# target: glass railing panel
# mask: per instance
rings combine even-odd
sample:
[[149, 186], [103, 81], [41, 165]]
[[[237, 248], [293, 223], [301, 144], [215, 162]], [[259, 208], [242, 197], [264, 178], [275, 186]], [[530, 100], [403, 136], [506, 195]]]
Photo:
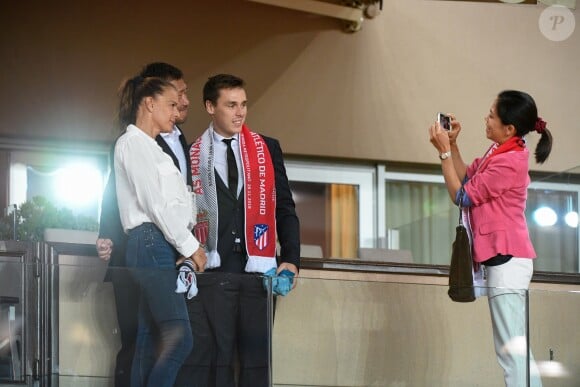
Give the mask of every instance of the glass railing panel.
[[38, 334], [39, 308], [38, 266], [36, 264], [38, 256], [35, 244], [10, 241], [0, 241], [0, 385], [27, 384], [32, 383], [33, 376], [38, 365], [34, 360], [38, 358], [39, 338]]
[[[495, 387], [503, 384], [503, 372], [497, 362], [493, 341], [490, 314], [487, 297], [479, 298], [473, 303], [463, 304], [452, 302], [447, 295], [447, 286], [441, 285], [301, 278], [296, 289], [287, 297], [277, 299], [273, 339], [273, 369], [275, 386], [463, 386], [473, 385]], [[550, 334], [565, 343], [568, 366], [573, 367], [580, 354], [576, 344], [569, 340], [576, 336], [580, 308], [576, 308], [569, 318], [555, 322], [553, 310], [537, 307], [543, 299], [531, 299], [534, 320], [530, 324], [550, 330]], [[547, 360], [548, 352], [543, 349], [549, 344], [535, 334], [531, 347], [538, 361]], [[577, 378], [555, 378], [543, 373], [544, 386], [573, 386]], [[528, 338], [525, 334], [512, 340], [506, 351], [521, 351]], [[580, 300], [577, 293], [555, 292], [551, 296], [564, 302], [571, 298], [575, 298], [574, 307]], [[559, 324], [566, 324], [568, 333], [559, 329]], [[526, 324], [527, 314], [525, 308], [521, 317]], [[527, 291], [523, 291], [524, 306]]]
[[[144, 282], [167, 275], [174, 277], [172, 293], [176, 287], [177, 271], [115, 268], [107, 269], [97, 257], [61, 256], [59, 258], [60, 264], [51, 267], [54, 283], [58, 291], [58, 301], [52, 314], [57, 334], [53, 339], [55, 343], [52, 354], [52, 370], [57, 377], [59, 386], [105, 386], [112, 385], [114, 378], [123, 376], [115, 372], [115, 362], [121, 348], [122, 337], [115, 302], [113, 283], [106, 281], [110, 277], [114, 277], [118, 292], [122, 293], [129, 290], [128, 285], [136, 280]], [[188, 316], [199, 312], [200, 303], [193, 304], [203, 294], [212, 294], [219, 300], [218, 294], [238, 292], [236, 297], [247, 300], [266, 312], [265, 321], [257, 321], [258, 317], [252, 317], [255, 325], [262, 325], [266, 330], [262, 338], [266, 351], [270, 347], [272, 306], [271, 280], [262, 276], [210, 273], [197, 275], [198, 295], [189, 301], [184, 293], [186, 312]], [[199, 371], [192, 367], [190, 353], [177, 376], [176, 386], [190, 386], [193, 374]], [[270, 367], [269, 359], [271, 355], [266, 354], [265, 367]], [[194, 333], [192, 354], [196, 349], [196, 337]], [[134, 305], [139, 303], [138, 294], [134, 300]], [[129, 302], [125, 308], [133, 306]], [[148, 289], [154, 293], [157, 289]], [[208, 309], [203, 310], [210, 313]]]
[[25, 361], [27, 354], [25, 342], [27, 339], [24, 325], [27, 303], [25, 296], [25, 266], [20, 256], [0, 256], [0, 383], [15, 382], [24, 382], [27, 370]]
[[542, 380], [544, 387], [557, 386], [577, 386], [580, 379], [580, 348], [579, 344], [580, 336], [578, 321], [580, 321], [580, 286], [565, 287], [539, 283], [532, 284], [529, 294], [529, 310], [530, 338], [531, 346]]
[[[503, 385], [503, 373], [496, 359], [487, 296], [465, 304], [452, 302], [447, 295], [448, 286], [446, 277], [379, 273], [360, 273], [303, 269], [296, 288], [285, 297], [277, 296], [272, 310], [274, 317], [271, 347], [272, 385], [281, 386], [469, 386], [476, 380], [482, 387]], [[19, 379], [8, 373], [0, 380], [0, 386], [15, 384], [42, 386], [112, 386], [115, 375], [115, 361], [121, 341], [112, 282], [105, 282], [106, 264], [95, 257], [60, 254], [54, 259], [60, 264], [27, 264], [19, 254], [2, 253], [0, 260], [0, 296], [23, 299], [6, 319], [16, 328], [6, 335], [6, 322], [0, 322], [1, 340], [22, 336]], [[529, 334], [516, 338], [506, 350], [519, 350], [529, 340], [544, 386], [575, 386], [580, 377], [577, 323], [580, 319], [580, 299], [578, 286], [533, 283], [529, 294]], [[130, 280], [133, 274], [127, 269], [110, 269], [118, 278]], [[209, 275], [199, 275], [198, 280], [200, 294], [207, 290]], [[9, 358], [12, 353], [1, 347], [0, 358]], [[524, 302], [523, 315], [527, 319], [527, 307]]]
[[[51, 360], [50, 371], [58, 380], [58, 386], [104, 386], [114, 381], [115, 361], [121, 341], [121, 334], [118, 324], [112, 283], [104, 280], [107, 272], [107, 265], [95, 257], [60, 255], [58, 259], [59, 264], [48, 265], [47, 270], [54, 289], [54, 302], [51, 314], [54, 335], [51, 337], [53, 346], [48, 355]], [[130, 284], [132, 280], [128, 270], [120, 268], [112, 268], [109, 273]], [[137, 298], [134, 302], [139, 303]]]

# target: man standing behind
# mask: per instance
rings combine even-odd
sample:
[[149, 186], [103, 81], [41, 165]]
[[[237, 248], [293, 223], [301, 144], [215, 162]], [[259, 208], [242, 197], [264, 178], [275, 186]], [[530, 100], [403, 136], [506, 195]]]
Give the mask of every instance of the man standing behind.
[[[131, 365], [133, 360], [136, 340], [139, 297], [138, 288], [132, 281], [127, 272], [121, 269], [114, 269], [107, 272], [106, 280], [112, 280], [115, 298], [117, 317], [121, 339], [121, 347], [117, 355], [115, 369], [115, 387], [121, 387], [130, 386]], [[187, 185], [191, 185], [191, 176], [189, 172], [189, 157], [186, 157], [187, 151], [187, 144], [184, 136], [178, 126], [186, 121], [189, 104], [187, 96], [187, 86], [183, 78], [183, 72], [168, 63], [157, 62], [146, 65], [139, 75], [144, 78], [153, 77], [164, 79], [174, 85], [178, 92], [178, 105], [179, 117], [172, 133], [163, 133], [157, 136], [155, 140], [158, 144], [173, 160], [176, 167], [180, 170]], [[125, 267], [125, 252], [126, 236], [122, 228], [117, 201], [115, 179], [113, 165], [111, 160], [111, 172], [103, 196], [99, 233], [99, 238], [96, 243], [97, 252], [101, 259], [110, 260], [109, 267]]]
[[[177, 385], [213, 386], [226, 387], [234, 386], [236, 378], [240, 387], [266, 387], [270, 385], [267, 293], [263, 287], [262, 274], [276, 267], [277, 273], [287, 269], [297, 276], [300, 260], [299, 222], [285, 169], [282, 151], [277, 140], [252, 132], [245, 124], [247, 103], [244, 80], [232, 75], [221, 74], [209, 78], [203, 89], [203, 98], [206, 110], [211, 117], [210, 127], [190, 146], [192, 185], [198, 208], [197, 225], [194, 230], [201, 243], [205, 243], [207, 257], [206, 274], [198, 276], [199, 295], [188, 302], [188, 306], [195, 347], [178, 376]], [[276, 235], [281, 246], [280, 265], [276, 259]], [[235, 350], [239, 361], [239, 375], [234, 375]]]

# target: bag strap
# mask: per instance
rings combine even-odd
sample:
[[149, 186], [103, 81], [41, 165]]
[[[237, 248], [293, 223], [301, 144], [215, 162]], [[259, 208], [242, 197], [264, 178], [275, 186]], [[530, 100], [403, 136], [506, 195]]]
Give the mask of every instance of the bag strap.
[[463, 201], [463, 197], [465, 194], [464, 186], [462, 185], [460, 189], [458, 198], [459, 216], [459, 222], [458, 220], [459, 225], [463, 226], [463, 219], [462, 215], [463, 209], [462, 205], [461, 205]]

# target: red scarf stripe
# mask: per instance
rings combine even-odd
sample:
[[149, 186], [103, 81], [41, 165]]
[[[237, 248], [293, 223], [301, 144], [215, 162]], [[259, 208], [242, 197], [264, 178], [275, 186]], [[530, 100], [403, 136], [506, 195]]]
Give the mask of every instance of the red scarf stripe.
[[[273, 165], [267, 145], [261, 135], [250, 131], [248, 127], [244, 125], [240, 137], [240, 145], [244, 175], [246, 227], [245, 225], [246, 247], [249, 258], [248, 266], [252, 266], [251, 262], [252, 258], [274, 258], [276, 249], [276, 236], [275, 217], [276, 205], [275, 182], [275, 174]], [[248, 267], [246, 271], [255, 271]], [[259, 267], [263, 263], [258, 263]]]
[[477, 169], [482, 169], [483, 165], [487, 163], [491, 157], [496, 156], [500, 154], [505, 153], [512, 151], [522, 151], [526, 148], [525, 141], [522, 137], [517, 136], [513, 136], [510, 138], [501, 145], [496, 143], [491, 146], [486, 153], [484, 160], [480, 164]]

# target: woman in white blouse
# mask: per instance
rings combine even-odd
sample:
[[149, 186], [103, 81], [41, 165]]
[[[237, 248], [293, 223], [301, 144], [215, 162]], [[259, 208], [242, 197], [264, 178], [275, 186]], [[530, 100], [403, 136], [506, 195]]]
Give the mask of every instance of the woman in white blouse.
[[180, 256], [192, 258], [196, 270], [203, 271], [206, 260], [205, 252], [191, 232], [194, 223], [193, 198], [178, 170], [169, 156], [163, 152], [154, 139], [160, 132], [171, 132], [178, 117], [178, 93], [172, 84], [158, 78], [145, 78], [138, 76], [127, 81], [120, 92], [119, 123], [127, 131], [116, 141], [114, 163], [119, 210], [123, 227], [128, 236], [126, 255], [126, 263], [130, 270], [132, 277], [140, 287], [139, 324], [135, 356], [132, 369], [131, 386], [173, 386], [177, 372], [193, 347], [191, 331], [184, 296], [175, 292], [176, 278], [175, 265]]

